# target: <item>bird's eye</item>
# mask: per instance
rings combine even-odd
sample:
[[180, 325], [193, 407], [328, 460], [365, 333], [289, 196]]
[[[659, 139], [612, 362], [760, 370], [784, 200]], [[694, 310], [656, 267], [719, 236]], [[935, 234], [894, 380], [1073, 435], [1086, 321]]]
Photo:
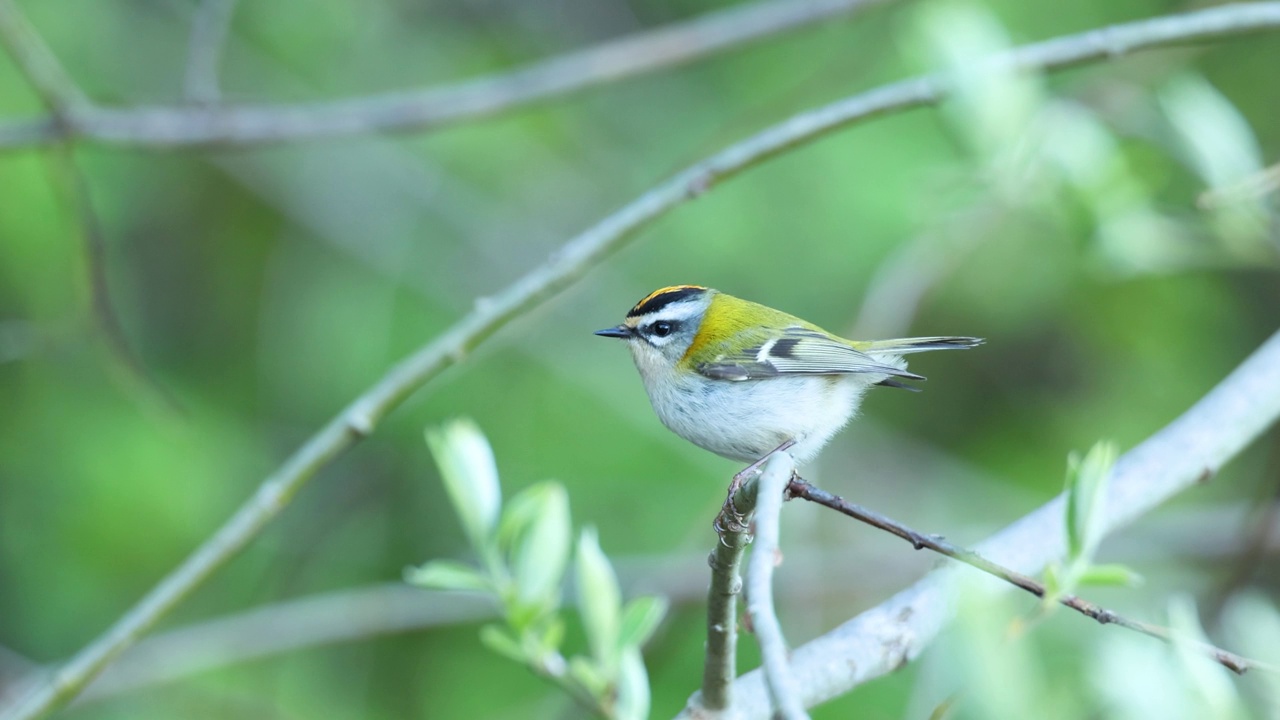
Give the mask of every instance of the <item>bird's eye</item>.
[[672, 323], [665, 321], [659, 321], [652, 324], [651, 329], [652, 334], [658, 337], [665, 337], [670, 335], [674, 330]]

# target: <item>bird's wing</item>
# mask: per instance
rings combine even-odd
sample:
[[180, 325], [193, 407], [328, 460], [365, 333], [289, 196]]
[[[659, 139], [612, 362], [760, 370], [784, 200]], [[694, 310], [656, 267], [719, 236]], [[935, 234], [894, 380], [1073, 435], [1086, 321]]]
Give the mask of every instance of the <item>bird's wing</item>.
[[[884, 363], [834, 337], [813, 329], [797, 326], [786, 328], [780, 332], [765, 333], [755, 332], [758, 336], [747, 340], [742, 350], [715, 356], [713, 360], [696, 366], [696, 370], [704, 376], [715, 379], [742, 381], [797, 374], [835, 375], [858, 373], [881, 374], [912, 379], [923, 379], [923, 377]], [[742, 339], [738, 338], [732, 345], [743, 346]]]

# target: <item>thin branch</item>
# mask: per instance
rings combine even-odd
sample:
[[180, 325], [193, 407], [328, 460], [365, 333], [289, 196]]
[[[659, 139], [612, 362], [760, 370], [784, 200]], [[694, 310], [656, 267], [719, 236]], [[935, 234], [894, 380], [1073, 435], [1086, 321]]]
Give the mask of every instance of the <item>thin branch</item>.
[[468, 593], [426, 591], [397, 582], [349, 590], [321, 593], [268, 605], [158, 634], [137, 644], [85, 689], [77, 701], [91, 702], [142, 687], [168, 682], [204, 671], [323, 644], [347, 642], [433, 627], [495, 618], [495, 607]]
[[[732, 686], [736, 677], [737, 619], [737, 599], [742, 590], [741, 565], [746, 546], [751, 542], [748, 526], [741, 520], [753, 514], [757, 500], [758, 479], [754, 477], [747, 480], [726, 504], [715, 524], [720, 539], [708, 559], [711, 570], [710, 586], [707, 592], [707, 640], [704, 663], [704, 674], [699, 699], [700, 707], [713, 713], [728, 709], [732, 704]], [[736, 509], [740, 517], [730, 517], [730, 508]]]
[[189, 102], [208, 105], [220, 101], [219, 67], [236, 5], [236, 0], [202, 0], [193, 19], [189, 43], [187, 64], [184, 79], [184, 97]]
[[[93, 207], [89, 185], [69, 145], [63, 145], [56, 159], [64, 177], [71, 204], [79, 221], [86, 262], [92, 314], [112, 357], [116, 358], [128, 377], [156, 398], [169, 410], [180, 410], [180, 404], [147, 369], [129, 344], [112, 302], [106, 272], [105, 245], [100, 221]], [[11, 0], [0, 0], [0, 40], [58, 122], [66, 122], [70, 114], [90, 103]]]
[[60, 125], [62, 117], [90, 105], [87, 98], [72, 79], [66, 73], [54, 55], [18, 9], [14, 0], [0, 0], [0, 41], [54, 116], [45, 121], [55, 127]]
[[[1042, 599], [1047, 593], [1045, 586], [1031, 577], [1002, 566], [987, 559], [975, 552], [949, 543], [940, 536], [923, 534], [883, 515], [843, 499], [817, 487], [796, 476], [787, 487], [791, 495], [822, 505], [908, 541], [918, 550], [927, 548], [1001, 579]], [[1128, 618], [1075, 595], [1067, 594], [1058, 599], [1059, 603], [1103, 624], [1114, 624], [1169, 643], [1189, 641], [1176, 638], [1169, 628]], [[1242, 675], [1249, 670], [1256, 668], [1276, 672], [1280, 669], [1270, 664], [1246, 658], [1206, 643], [1194, 642], [1192, 647], [1233, 672]]]
[[[1276, 333], [1208, 394], [1176, 420], [1124, 455], [1114, 467], [1109, 482], [1103, 527], [1111, 531], [1139, 517], [1222, 466], [1280, 418], [1280, 332]], [[801, 689], [806, 706], [814, 706], [895, 669], [916, 657], [936, 636], [951, 617], [961, 578], [958, 565], [934, 570], [920, 582], [817, 639], [792, 651], [792, 672], [807, 679]], [[1065, 554], [1062, 495], [978, 545], [974, 551], [996, 563], [1023, 574], [1039, 572], [1048, 562]], [[762, 673], [753, 670], [733, 683], [744, 718], [768, 718], [768, 693]]]
[[746, 606], [762, 655], [762, 664], [773, 705], [784, 720], [807, 720], [809, 716], [805, 711], [788, 664], [788, 650], [773, 603], [772, 577], [779, 550], [781, 511], [784, 491], [794, 470], [794, 462], [786, 452], [778, 452], [767, 462], [758, 482], [758, 496], [754, 522], [756, 535], [748, 569]]
[[111, 357], [116, 360], [127, 382], [137, 388], [145, 397], [171, 413], [179, 414], [183, 412], [181, 403], [159, 380], [130, 345], [111, 295], [107, 272], [106, 244], [101, 220], [94, 207], [91, 189], [84, 171], [77, 162], [72, 147], [63, 145], [55, 154], [55, 160], [67, 186], [68, 201], [78, 220], [84, 253], [91, 314]]
[[447, 85], [368, 96], [294, 105], [266, 105], [214, 108], [167, 106], [130, 108], [84, 107], [66, 129], [49, 119], [0, 126], [0, 147], [27, 146], [52, 142], [67, 133], [104, 143], [148, 147], [188, 145], [240, 145], [292, 141], [393, 131], [423, 131], [463, 121], [496, 115], [599, 85], [680, 65], [775, 35], [855, 13], [888, 0], [766, 0], [705, 14], [693, 19], [611, 41], [515, 69]]
[[[726, 149], [657, 186], [564, 245], [544, 263], [495, 296], [478, 300], [476, 308], [436, 339], [404, 360], [315, 434], [263, 483], [220, 529], [107, 630], [16, 705], [0, 715], [3, 720], [31, 720], [65, 704], [122, 651], [142, 635], [258, 535], [318, 471], [370, 433], [385, 416], [421, 386], [463, 358], [474, 347], [515, 318], [530, 311], [604, 259], [641, 228], [716, 185], [768, 159], [861, 120], [938, 102], [948, 92], [944, 77], [939, 75], [902, 82], [798, 115]], [[1028, 69], [1052, 69], [1119, 55], [1144, 48], [1280, 28], [1280, 2], [1228, 6], [1126, 24], [1034, 44], [995, 57], [988, 61]]]

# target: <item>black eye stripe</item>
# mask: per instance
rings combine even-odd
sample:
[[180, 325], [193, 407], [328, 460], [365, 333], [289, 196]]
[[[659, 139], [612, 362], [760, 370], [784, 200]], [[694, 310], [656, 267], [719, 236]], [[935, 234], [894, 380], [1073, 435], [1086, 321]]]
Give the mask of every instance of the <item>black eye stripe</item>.
[[680, 321], [668, 320], [657, 320], [646, 325], [641, 328], [641, 333], [649, 337], [664, 338], [668, 337], [680, 329], [681, 325]]

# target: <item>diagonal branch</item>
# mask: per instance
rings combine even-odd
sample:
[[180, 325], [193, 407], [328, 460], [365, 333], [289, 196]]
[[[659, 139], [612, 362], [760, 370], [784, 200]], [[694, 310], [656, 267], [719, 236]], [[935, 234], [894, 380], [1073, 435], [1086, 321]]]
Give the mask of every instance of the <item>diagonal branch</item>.
[[47, 122], [55, 126], [59, 124], [59, 116], [89, 106], [89, 101], [74, 81], [70, 78], [47, 46], [16, 7], [15, 0], [0, 0], [0, 41], [53, 115]]
[[[1278, 331], [1228, 376], [1184, 414], [1123, 456], [1115, 466], [1109, 481], [1103, 527], [1113, 530], [1143, 515], [1173, 495], [1192, 486], [1207, 473], [1216, 471], [1280, 418], [1280, 335]], [[934, 638], [950, 618], [960, 578], [958, 566], [947, 566], [931, 573], [920, 582], [793, 652], [792, 671], [808, 680], [801, 689], [806, 706], [813, 706], [894, 670], [917, 656]], [[998, 564], [1023, 574], [1040, 571], [1047, 562], [1064, 554], [1063, 499], [1061, 495], [977, 546], [974, 551]], [[762, 673], [754, 670], [735, 681], [734, 691], [745, 718], [768, 718], [768, 693]]]
[[[929, 549], [1001, 579], [1042, 599], [1047, 595], [1046, 586], [1031, 577], [993, 562], [973, 551], [951, 544], [940, 536], [923, 534], [890, 518], [834, 495], [811, 484], [797, 476], [789, 483], [787, 490], [792, 495], [821, 505], [897, 536], [911, 543], [917, 549]], [[1058, 599], [1059, 603], [1103, 624], [1114, 624], [1169, 643], [1177, 640], [1169, 628], [1128, 618], [1075, 595], [1067, 594]], [[1242, 675], [1251, 669], [1264, 669], [1274, 673], [1280, 669], [1270, 664], [1246, 658], [1206, 643], [1196, 642], [1194, 648], [1234, 673]]]
[[[888, 0], [760, 0], [618, 39], [507, 71], [436, 87], [296, 105], [262, 105], [227, 108], [164, 106], [131, 108], [83, 107], [66, 128], [50, 118], [0, 127], [0, 148], [50, 143], [67, 134], [104, 143], [149, 147], [184, 145], [239, 145], [292, 141], [393, 131], [422, 131], [506, 112], [599, 85], [687, 63], [775, 35], [845, 16]], [[188, 94], [194, 88], [192, 72], [217, 60], [215, 56], [196, 62], [196, 47], [213, 47], [193, 34], [192, 59], [188, 74]], [[206, 0], [205, 5], [231, 6], [230, 0]]]
[[[0, 714], [2, 720], [27, 720], [41, 716], [66, 703], [121, 652], [140, 637], [256, 537], [318, 471], [373, 431], [379, 422], [413, 392], [457, 362], [494, 332], [537, 306], [602, 261], [641, 228], [716, 185], [768, 159], [854, 123], [888, 113], [936, 103], [948, 94], [945, 78], [939, 75], [904, 81], [795, 116], [730, 147], [663, 182], [568, 242], [547, 260], [495, 296], [478, 300], [475, 309], [439, 337], [401, 362], [315, 434], [273, 473], [227, 522], [105, 632], [79, 652], [15, 706]], [[1030, 45], [987, 60], [1027, 69], [1054, 69], [1151, 47], [1280, 28], [1280, 2], [1228, 6], [1125, 24]], [[0, 0], [0, 10], [12, 9], [11, 0]], [[808, 691], [829, 687], [815, 683]]]

